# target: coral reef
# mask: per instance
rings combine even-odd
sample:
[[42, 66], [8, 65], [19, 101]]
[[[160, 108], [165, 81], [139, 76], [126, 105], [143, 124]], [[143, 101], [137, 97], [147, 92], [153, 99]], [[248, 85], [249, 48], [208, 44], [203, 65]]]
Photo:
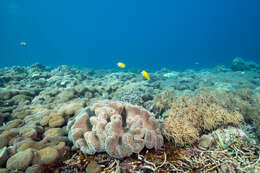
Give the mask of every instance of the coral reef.
[[[260, 120], [259, 116], [260, 98], [260, 80], [259, 66], [252, 62], [237, 59], [230, 68], [221, 65], [213, 69], [203, 69], [196, 71], [191, 69], [180, 72], [172, 71], [168, 69], [162, 69], [156, 72], [149, 71], [152, 80], [144, 81], [138, 70], [119, 71], [118, 69], [106, 70], [97, 70], [73, 68], [65, 65], [54, 68], [47, 67], [40, 64], [34, 64], [28, 67], [18, 66], [0, 68], [0, 172], [14, 172], [14, 167], [19, 167], [18, 172], [62, 172], [65, 164], [72, 168], [72, 173], [76, 169], [82, 171], [89, 166], [93, 171], [93, 166], [106, 172], [111, 172], [119, 169], [130, 171], [165, 170], [178, 172], [176, 168], [182, 172], [190, 170], [205, 171], [214, 167], [219, 168], [216, 163], [223, 163], [218, 159], [222, 157], [229, 161], [228, 167], [235, 167], [243, 158], [250, 157], [250, 163], [244, 160], [247, 166], [254, 163], [258, 155], [253, 156], [254, 151], [260, 152], [253, 147], [242, 150], [246, 156], [239, 152], [237, 157], [224, 150], [225, 154], [217, 156], [217, 162], [213, 159], [219, 151], [224, 148], [233, 152], [237, 151], [229, 147], [231, 143], [223, 141], [219, 142], [214, 139], [216, 135], [209, 133], [216, 128], [226, 126], [226, 117], [221, 115], [243, 114], [246, 124], [240, 128], [246, 130], [248, 136], [260, 140]], [[176, 100], [175, 95], [183, 98], [182, 94], [189, 94], [192, 101], [186, 100], [181, 106], [177, 104], [176, 108], [182, 110], [170, 116], [176, 121], [167, 125], [172, 131], [173, 140], [180, 144], [187, 144], [194, 143], [191, 148], [185, 148], [185, 150], [192, 150], [196, 155], [189, 153], [194, 159], [204, 147], [213, 152], [203, 151], [199, 161], [189, 158], [185, 160], [179, 160], [170, 156], [178, 153], [179, 148], [170, 154], [168, 146], [173, 144], [166, 143], [162, 148], [166, 147], [166, 161], [162, 150], [143, 150], [138, 154], [134, 153], [129, 157], [117, 161], [105, 153], [95, 153], [95, 155], [88, 155], [86, 159], [81, 161], [82, 166], [77, 163], [64, 163], [60, 161], [64, 156], [64, 149], [69, 157], [86, 158], [79, 150], [74, 150], [68, 138], [67, 124], [70, 119], [79, 114], [80, 109], [104, 99], [127, 102], [136, 105], [142, 106], [154, 114], [158, 121], [158, 127], [161, 128], [161, 123], [168, 113], [175, 111]], [[122, 118], [115, 116], [114, 123], [109, 120], [107, 124], [120, 125], [116, 123]], [[224, 130], [218, 135], [228, 138], [229, 131]], [[126, 129], [126, 120], [122, 119], [122, 126], [125, 133], [131, 129]], [[58, 170], [48, 170], [54, 165], [59, 166]], [[190, 96], [194, 94], [201, 97], [203, 101]], [[105, 132], [113, 134], [114, 129], [110, 128]], [[122, 148], [122, 136], [119, 140], [119, 148]], [[88, 114], [97, 116], [93, 111], [89, 110]], [[103, 125], [92, 120], [95, 126]], [[205, 160], [210, 158], [212, 167]], [[90, 130], [94, 127], [89, 119]], [[98, 162], [89, 164], [91, 159]], [[15, 164], [7, 169], [7, 161], [9, 165]], [[193, 150], [198, 144], [199, 150]], [[241, 170], [242, 164], [235, 170]], [[23, 155], [29, 156], [23, 160]], [[189, 167], [184, 165], [190, 162]], [[231, 156], [226, 159], [225, 155]], [[201, 116], [203, 112], [205, 116]]]
[[111, 156], [117, 158], [121, 158], [129, 156], [133, 153], [138, 153], [145, 147], [149, 149], [153, 148], [158, 149], [163, 146], [163, 138], [157, 125], [157, 121], [150, 112], [141, 107], [118, 101], [110, 101], [106, 100], [94, 104], [94, 105], [83, 110], [68, 124], [69, 134], [69, 139], [73, 141], [75, 147], [80, 148], [81, 151], [88, 154], [94, 154], [97, 152], [107, 152]]
[[[194, 72], [192, 71], [190, 72], [183, 72], [179, 73], [176, 79], [175, 78], [173, 79], [169, 78], [168, 80], [171, 84], [172, 83], [172, 88], [173, 86], [174, 90], [179, 90], [183, 91], [188, 90], [194, 91], [195, 90], [199, 87], [200, 79], [201, 77]], [[171, 82], [172, 80], [173, 82]]]
[[66, 150], [68, 150], [68, 146], [65, 145], [69, 143], [67, 136], [66, 138], [67, 133], [62, 126], [67, 123], [68, 119], [75, 114], [84, 106], [84, 101], [83, 102], [79, 101], [72, 101], [67, 103], [59, 104], [55, 105], [55, 108], [33, 105], [24, 106], [21, 112], [27, 108], [30, 113], [21, 119], [14, 119], [0, 127], [0, 148], [3, 148], [2, 152], [1, 165], [5, 165], [9, 170], [13, 170], [17, 169], [21, 171], [27, 171], [27, 169], [41, 169], [45, 166], [54, 163], [64, 156]]
[[180, 96], [172, 105], [171, 109], [168, 112], [168, 117], [164, 120], [163, 125], [163, 134], [166, 136], [168, 140], [173, 141], [177, 145], [193, 144], [198, 140], [200, 135], [206, 132], [211, 131], [221, 126], [228, 125], [232, 125], [236, 126], [240, 125], [243, 121], [243, 117], [240, 113], [236, 112], [229, 112], [222, 107], [218, 105], [213, 103], [209, 98], [202, 95], [194, 96], [186, 94]]
[[254, 124], [255, 124], [256, 128], [256, 135], [257, 133], [259, 140], [260, 138], [260, 109], [259, 110], [260, 104], [260, 99], [259, 95], [255, 94], [254, 94], [253, 90], [252, 90], [248, 88], [241, 88], [228, 93], [226, 92], [214, 89], [199, 89], [197, 92], [205, 97], [213, 103], [218, 105], [222, 107], [231, 112], [237, 111], [241, 114], [243, 115], [244, 119], [247, 123]]
[[170, 109], [171, 105], [176, 99], [176, 94], [173, 92], [169, 91], [165, 91], [160, 94], [155, 95], [153, 102], [153, 104], [151, 110], [156, 116], [158, 118], [166, 111], [169, 109]]
[[237, 90], [231, 93], [231, 96], [232, 104], [230, 104], [230, 108], [234, 110], [235, 109], [239, 111], [244, 117], [245, 121], [252, 124], [253, 122], [256, 126], [256, 130], [258, 137], [259, 141], [260, 139], [260, 108], [260, 100], [258, 95], [253, 95], [253, 94], [252, 90], [248, 89], [239, 89], [241, 90]]
[[234, 71], [253, 71], [260, 70], [260, 66], [254, 62], [250, 61], [245, 61], [244, 59], [240, 57], [235, 57], [237, 58], [234, 58], [232, 63], [231, 68]]
[[[210, 148], [206, 149], [195, 146], [180, 148], [176, 148], [166, 143], [161, 150], [154, 152], [154, 150], [149, 152], [145, 150], [124, 159], [118, 160], [114, 158], [107, 158], [104, 153], [99, 153], [95, 155], [87, 156], [78, 151], [67, 155], [65, 160], [57, 164], [51, 168], [52, 172], [60, 170], [66, 172], [77, 171], [82, 172], [87, 170], [90, 171], [101, 170], [105, 173], [124, 172], [174, 172], [178, 173], [187, 172], [259, 172], [260, 158], [260, 147], [254, 144], [254, 141], [248, 138], [242, 130], [231, 127], [223, 129], [219, 129], [207, 135], [212, 142]], [[220, 143], [224, 144], [225, 148], [221, 147]]]
[[128, 82], [130, 83], [123, 86], [118, 89], [112, 94], [112, 98], [113, 100], [117, 100], [129, 103], [135, 105], [137, 105], [145, 107], [145, 102], [149, 102], [148, 101], [153, 99], [153, 94], [157, 93], [156, 92], [151, 85], [147, 83], [147, 81], [143, 82], [135, 83]]
[[65, 144], [62, 142], [57, 145], [52, 147], [46, 147], [37, 151], [37, 150], [30, 148], [27, 149], [23, 151], [20, 151], [13, 155], [7, 160], [6, 167], [11, 170], [20, 170], [22, 171], [27, 170], [30, 165], [47, 165], [56, 161], [64, 155], [65, 148]]

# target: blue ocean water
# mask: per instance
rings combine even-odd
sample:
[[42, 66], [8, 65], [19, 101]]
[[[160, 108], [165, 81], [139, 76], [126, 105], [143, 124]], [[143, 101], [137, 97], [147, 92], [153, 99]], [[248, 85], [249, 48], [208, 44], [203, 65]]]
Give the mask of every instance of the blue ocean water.
[[[28, 0], [0, 0], [0, 7], [0, 52], [1, 66], [24, 65], [29, 65], [36, 62], [50, 66], [55, 66], [63, 64], [91, 68], [113, 68], [118, 61], [126, 63], [128, 67], [158, 69], [164, 67], [176, 70], [191, 68], [205, 68], [221, 64], [230, 65], [234, 57], [238, 56], [260, 63], [260, 25], [259, 21], [260, 15], [260, 0], [202, 0], [198, 1], [192, 0], [133, 0], [129, 1], [115, 0], [100, 0], [94, 1], [84, 0], [72, 1], [64, 0], [46, 1]], [[21, 46], [20, 42], [25, 42], [27, 46]]]

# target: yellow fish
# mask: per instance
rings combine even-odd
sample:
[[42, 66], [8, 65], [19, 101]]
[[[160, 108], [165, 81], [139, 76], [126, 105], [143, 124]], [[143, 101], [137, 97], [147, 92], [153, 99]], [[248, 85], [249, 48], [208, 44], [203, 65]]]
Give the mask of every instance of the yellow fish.
[[117, 66], [121, 68], [125, 68], [126, 66], [124, 63], [120, 62], [119, 63], [118, 61]]
[[145, 71], [143, 70], [141, 73], [143, 77], [147, 79], [148, 80], [150, 80], [150, 78], [149, 74]]

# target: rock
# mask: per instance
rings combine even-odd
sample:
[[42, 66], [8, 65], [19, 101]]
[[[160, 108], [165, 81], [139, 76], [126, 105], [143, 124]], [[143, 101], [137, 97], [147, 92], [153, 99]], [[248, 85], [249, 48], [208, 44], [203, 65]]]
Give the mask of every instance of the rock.
[[46, 113], [46, 114], [41, 117], [40, 122], [41, 125], [44, 126], [48, 125], [50, 119], [49, 112]]
[[12, 129], [5, 131], [0, 135], [2, 135], [8, 138], [8, 140], [12, 140], [11, 139], [19, 134], [19, 130], [21, 129], [18, 128], [12, 128]]
[[100, 173], [101, 171], [101, 166], [99, 164], [98, 165], [96, 161], [91, 161], [88, 165], [86, 169], [86, 173]]
[[34, 138], [38, 137], [37, 136], [37, 132], [34, 128], [30, 127], [32, 128], [28, 128], [22, 129], [23, 130], [19, 133], [22, 134], [23, 137]]
[[26, 169], [25, 173], [45, 173], [46, 171], [43, 166], [37, 165], [39, 164], [35, 164], [31, 166]]
[[13, 97], [12, 96], [11, 102], [16, 105], [20, 104], [31, 103], [29, 102], [33, 99], [31, 97], [24, 95], [21, 94], [17, 95]]
[[0, 151], [0, 166], [4, 165], [8, 158], [8, 152], [7, 147], [3, 147], [5, 148], [1, 148]]
[[260, 125], [259, 125], [256, 131], [256, 133], [259, 139], [260, 139]]
[[0, 135], [0, 148], [2, 148], [8, 145], [9, 140], [6, 136], [2, 135]]
[[217, 170], [219, 170], [217, 172], [221, 173], [225, 173], [230, 172], [230, 168], [229, 170], [230, 166], [231, 165], [226, 164], [222, 164]]
[[54, 115], [54, 116], [50, 118], [49, 122], [49, 126], [52, 127], [58, 127], [62, 126], [65, 122], [64, 118], [63, 117], [58, 115]]
[[[0, 118], [3, 119], [7, 118], [11, 115], [10, 114], [9, 112], [2, 113], [4, 112], [0, 112]], [[1, 128], [2, 129], [4, 126], [1, 127]], [[1, 109], [1, 108], [0, 107], [0, 109]], [[1, 125], [2, 125], [2, 124], [1, 123]]]
[[24, 123], [24, 121], [20, 119], [14, 119], [16, 120], [9, 121], [4, 127], [5, 130], [9, 130], [9, 129], [21, 127]]
[[0, 98], [4, 100], [7, 100], [14, 96], [16, 93], [17, 95], [17, 92], [13, 90], [3, 89], [1, 89], [0, 92]]
[[35, 63], [31, 65], [31, 70], [36, 71], [43, 71], [47, 70], [47, 67], [39, 63]]
[[82, 104], [77, 102], [73, 102], [64, 104], [58, 109], [57, 114], [58, 115], [60, 115], [64, 117], [73, 115], [77, 114], [82, 107]]
[[61, 142], [68, 142], [68, 138], [63, 136], [49, 136], [45, 137], [42, 141], [41, 139], [40, 143], [46, 146], [53, 146], [59, 144]]
[[[76, 92], [74, 88], [68, 88], [66, 89], [57, 96], [59, 99], [65, 102], [66, 101], [68, 101], [76, 97]], [[63, 81], [59, 84], [62, 86], [66, 86], [69, 82], [70, 81]]]
[[0, 173], [9, 173], [9, 170], [6, 168], [0, 168]]
[[27, 138], [31, 138], [33, 139], [37, 137], [39, 133], [40, 134], [43, 133], [44, 130], [43, 129], [41, 126], [38, 126], [31, 122], [32, 123], [27, 123], [26, 125], [19, 129], [21, 130], [19, 132], [23, 137]]
[[13, 118], [17, 118], [24, 119], [24, 118], [32, 113], [31, 110], [24, 110], [18, 109], [19, 107], [13, 111], [12, 116]]
[[[250, 139], [244, 131], [238, 128], [234, 127], [228, 127], [224, 129], [218, 129], [213, 132], [212, 135], [216, 143], [223, 145], [228, 145], [232, 143], [234, 139], [232, 138], [237, 137], [238, 137], [246, 141], [255, 143], [253, 139]], [[224, 146], [220, 146], [222, 147]]]
[[25, 170], [31, 163], [33, 158], [33, 154], [34, 155], [32, 150], [30, 149], [28, 149], [22, 152], [19, 152], [17, 153], [7, 160], [6, 168], [7, 167], [9, 169], [14, 169]]
[[233, 61], [231, 67], [232, 70], [235, 71], [255, 71], [260, 68], [259, 65], [254, 62], [250, 61], [246, 61], [242, 58], [240, 57], [236, 57]]
[[44, 134], [45, 138], [47, 136], [63, 136], [64, 134], [64, 133], [63, 129], [59, 128], [52, 128], [48, 129], [47, 132], [46, 130]]
[[216, 72], [227, 72], [231, 70], [223, 65], [218, 65], [214, 68]]
[[3, 147], [9, 145], [10, 145], [9, 141], [12, 141], [14, 137], [16, 137], [19, 133], [19, 129], [17, 128], [13, 128], [15, 129], [11, 129], [3, 132], [0, 136], [0, 146]]
[[51, 147], [47, 147], [45, 148], [40, 150], [36, 152], [36, 160], [33, 162], [41, 165], [47, 165], [53, 163], [59, 158], [59, 154], [57, 150]]
[[8, 150], [8, 152], [9, 158], [17, 153], [16, 148], [15, 146], [9, 146], [7, 150]]
[[20, 151], [24, 151], [28, 149], [29, 149], [29, 148], [38, 150], [43, 148], [45, 146], [39, 142], [34, 141], [29, 139], [25, 140], [21, 142], [19, 142], [21, 143], [16, 146], [20, 148], [16, 149], [20, 152]]
[[64, 156], [66, 152], [66, 149], [67, 151], [68, 147], [67, 148], [64, 142], [61, 142], [57, 145], [53, 147], [59, 152], [59, 156]]
[[207, 149], [210, 148], [210, 147], [212, 144], [214, 140], [214, 138], [212, 136], [208, 135], [204, 135], [200, 137], [199, 142], [199, 147], [203, 149]]
[[34, 79], [39, 79], [40, 77], [40, 73], [34, 73], [30, 76]]

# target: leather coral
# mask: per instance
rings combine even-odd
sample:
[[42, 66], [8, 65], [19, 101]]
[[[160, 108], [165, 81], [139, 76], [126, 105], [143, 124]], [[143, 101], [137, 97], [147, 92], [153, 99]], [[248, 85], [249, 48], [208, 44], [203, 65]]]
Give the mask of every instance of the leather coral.
[[80, 148], [81, 151], [88, 154], [94, 154], [97, 152], [107, 152], [111, 156], [117, 158], [121, 158], [129, 156], [133, 153], [138, 153], [145, 147], [149, 149], [153, 148], [158, 149], [163, 145], [163, 138], [162, 136], [156, 120], [153, 115], [142, 107], [123, 102], [106, 100], [96, 103], [92, 106], [84, 108], [74, 119], [69, 121], [68, 127], [69, 133], [69, 138], [73, 143], [75, 147]]

